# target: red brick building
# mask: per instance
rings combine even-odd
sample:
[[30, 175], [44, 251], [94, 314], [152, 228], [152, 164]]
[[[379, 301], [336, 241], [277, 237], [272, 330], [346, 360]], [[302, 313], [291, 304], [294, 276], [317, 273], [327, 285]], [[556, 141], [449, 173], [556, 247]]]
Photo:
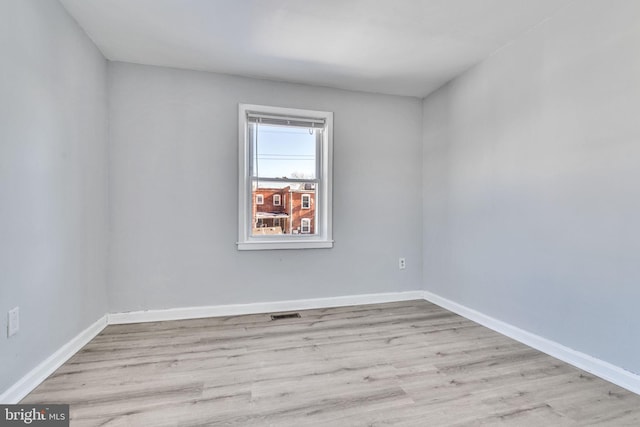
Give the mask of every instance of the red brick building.
[[258, 188], [253, 190], [252, 216], [254, 225], [252, 234], [315, 234], [315, 190], [312, 184], [304, 184], [298, 190], [289, 186], [282, 188]]

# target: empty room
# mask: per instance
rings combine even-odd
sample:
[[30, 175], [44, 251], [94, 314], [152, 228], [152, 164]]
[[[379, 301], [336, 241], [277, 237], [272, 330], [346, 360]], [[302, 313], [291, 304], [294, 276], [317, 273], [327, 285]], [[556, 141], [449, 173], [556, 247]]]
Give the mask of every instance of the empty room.
[[0, 0], [0, 425], [145, 426], [475, 426], [640, 426], [640, 98], [640, 1], [627, 0]]

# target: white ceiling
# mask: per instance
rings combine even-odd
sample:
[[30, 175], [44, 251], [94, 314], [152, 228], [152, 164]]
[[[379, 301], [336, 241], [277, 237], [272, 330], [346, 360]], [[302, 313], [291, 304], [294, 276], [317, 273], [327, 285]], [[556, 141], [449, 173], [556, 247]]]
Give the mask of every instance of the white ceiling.
[[60, 0], [109, 60], [207, 71], [363, 91], [423, 97], [553, 14], [569, 0], [228, 0]]

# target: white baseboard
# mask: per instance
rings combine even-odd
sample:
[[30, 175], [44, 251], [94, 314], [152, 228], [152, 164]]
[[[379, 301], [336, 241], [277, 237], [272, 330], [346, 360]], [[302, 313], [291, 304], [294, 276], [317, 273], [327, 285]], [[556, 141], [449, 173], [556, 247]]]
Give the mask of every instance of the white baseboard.
[[33, 369], [12, 386], [0, 395], [0, 403], [10, 404], [17, 403], [35, 388], [59, 367], [105, 328], [109, 324], [118, 324], [187, 319], [222, 316], [263, 313], [369, 304], [424, 299], [500, 333], [631, 391], [640, 395], [640, 376], [611, 364], [526, 331], [455, 302], [427, 291], [409, 291], [404, 292], [369, 294], [311, 299], [211, 306], [177, 308], [106, 314]]
[[408, 291], [404, 292], [366, 294], [323, 298], [240, 304], [192, 307], [113, 313], [108, 315], [108, 324], [120, 324], [189, 319], [222, 316], [252, 314], [321, 308], [368, 304], [423, 299], [423, 291]]
[[105, 328], [109, 324], [117, 324], [186, 319], [210, 317], [285, 311], [380, 303], [419, 299], [423, 299], [423, 291], [409, 291], [405, 292], [369, 294], [324, 298], [272, 302], [179, 308], [106, 314], [59, 349], [0, 395], [0, 404], [14, 404], [20, 401], [58, 368]]
[[107, 316], [104, 315], [90, 326], [61, 347], [54, 353], [38, 365], [0, 395], [0, 402], [4, 404], [16, 404], [32, 391], [58, 368], [75, 354], [98, 334], [107, 326]]
[[612, 364], [575, 350], [558, 343], [526, 331], [460, 304], [424, 290], [424, 299], [486, 327], [556, 358], [635, 393], [640, 395], [640, 376]]

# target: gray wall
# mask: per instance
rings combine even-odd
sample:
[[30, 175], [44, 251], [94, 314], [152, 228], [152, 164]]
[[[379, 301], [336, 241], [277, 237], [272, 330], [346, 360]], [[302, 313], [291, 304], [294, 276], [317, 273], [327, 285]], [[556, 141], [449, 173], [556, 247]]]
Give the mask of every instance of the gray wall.
[[[105, 313], [107, 309], [106, 286], [106, 186], [107, 182], [106, 109], [106, 61], [57, 1], [3, 0], [0, 4], [0, 357], [0, 393]], [[7, 339], [7, 311], [14, 306], [20, 306], [21, 328], [17, 335]]]
[[640, 310], [640, 108], [640, 1], [575, 1], [552, 18], [424, 100], [424, 277], [425, 289], [509, 323], [634, 372], [640, 372]]
[[[421, 289], [421, 152], [421, 101], [413, 98], [377, 95], [164, 68], [118, 63], [109, 63], [110, 176], [110, 310], [115, 312], [146, 309], [271, 301]], [[237, 251], [237, 128], [238, 102], [334, 111], [334, 248], [296, 251]], [[398, 256], [407, 257], [407, 270], [398, 270]]]

